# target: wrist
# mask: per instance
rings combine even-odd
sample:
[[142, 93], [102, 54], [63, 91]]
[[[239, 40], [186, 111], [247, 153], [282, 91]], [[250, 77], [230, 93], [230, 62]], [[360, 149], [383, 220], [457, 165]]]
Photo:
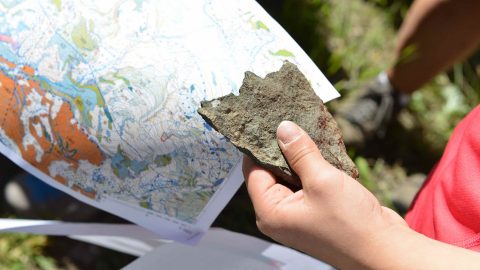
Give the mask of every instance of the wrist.
[[[386, 267], [389, 259], [387, 259], [396, 253], [391, 250], [400, 250], [401, 246], [393, 247], [396, 243], [400, 243], [405, 239], [413, 237], [416, 233], [408, 227], [406, 223], [400, 216], [390, 209], [382, 207], [378, 214], [367, 218], [362, 223], [346, 225], [342, 230], [344, 232], [335, 236], [329, 235], [315, 240], [309, 245], [304, 245], [299, 249], [307, 253], [340, 269], [398, 269]], [[320, 243], [320, 247], [319, 245], [314, 243]]]
[[361, 262], [360, 266], [364, 269], [411, 269], [406, 266], [403, 261], [405, 259], [402, 255], [408, 253], [415, 249], [415, 243], [417, 242], [419, 234], [411, 229], [404, 223], [397, 223], [389, 226], [377, 233], [370, 243], [365, 259]]
[[402, 266], [402, 254], [409, 252], [413, 249], [417, 240], [419, 234], [408, 227], [405, 221], [400, 216], [390, 209], [382, 207], [382, 213], [377, 220], [372, 220], [366, 225], [370, 228], [367, 232], [363, 232], [356, 243], [346, 257], [340, 259], [337, 266], [342, 269], [409, 269]]

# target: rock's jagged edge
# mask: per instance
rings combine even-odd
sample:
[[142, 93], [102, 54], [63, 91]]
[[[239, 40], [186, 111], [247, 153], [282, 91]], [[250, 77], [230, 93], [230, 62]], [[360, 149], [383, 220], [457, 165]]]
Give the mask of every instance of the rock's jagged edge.
[[[261, 89], [266, 90], [270, 89], [269, 93], [278, 94], [275, 89], [274, 85], [265, 86], [267, 79], [274, 79], [278, 78], [279, 82], [285, 79], [282, 75], [295, 75], [295, 83], [299, 83], [304, 87], [302, 91], [307, 91], [303, 97], [309, 97], [315, 100], [314, 107], [318, 105], [319, 112], [318, 125], [313, 126], [309, 125], [305, 130], [313, 139], [324, 156], [326, 160], [349, 175], [354, 178], [358, 178], [358, 170], [347, 154], [339, 128], [331, 115], [313, 90], [304, 76], [295, 65], [286, 62], [279, 71], [270, 73], [265, 78], [261, 78], [250, 72], [246, 72], [244, 81], [240, 90], [240, 95], [236, 96], [232, 94], [214, 100], [202, 102], [198, 111], [208, 124], [221, 133], [235, 145], [239, 150], [252, 158], [256, 162], [284, 180], [294, 184], [299, 184], [299, 179], [286, 161], [281, 163], [289, 167], [278, 164], [272, 164], [264, 162], [258, 158], [247, 147], [255, 149], [253, 141], [235, 141], [227, 134], [232, 131], [227, 128], [231, 124], [225, 124], [223, 120], [228, 118], [232, 119], [230, 115], [222, 114], [220, 110], [226, 100], [231, 100], [234, 102], [226, 102], [232, 107], [226, 107], [229, 112], [240, 104], [246, 102], [252, 98], [264, 105], [269, 103], [257, 99], [255, 90]], [[292, 81], [283, 82], [281, 89], [282, 93], [292, 86]], [[306, 104], [312, 105], [311, 99], [300, 98]], [[210, 110], [218, 106], [212, 102], [217, 102], [221, 104], [217, 110]], [[262, 124], [262, 120], [257, 119], [253, 122]], [[266, 158], [261, 153], [258, 153], [260, 158]], [[216, 121], [225, 126], [222, 127], [217, 125]], [[251, 133], [247, 133], [247, 138], [252, 137]], [[246, 89], [253, 89], [255, 93], [251, 93], [252, 90], [247, 91]], [[295, 89], [298, 89], [298, 85], [294, 83]], [[221, 131], [226, 127], [225, 133]], [[279, 155], [283, 154], [277, 149]], [[324, 134], [327, 133], [327, 136], [319, 136]], [[242, 110], [249, 107], [241, 107]], [[293, 110], [289, 106], [287, 110]], [[232, 135], [238, 138], [238, 134]], [[245, 148], [241, 144], [246, 143]], [[273, 117], [278, 116], [273, 113]], [[240, 121], [240, 123], [245, 124], [245, 122]], [[271, 150], [269, 146], [264, 146]], [[323, 126], [326, 130], [322, 131]], [[285, 108], [282, 103], [281, 107]], [[242, 98], [239, 102], [238, 98]]]

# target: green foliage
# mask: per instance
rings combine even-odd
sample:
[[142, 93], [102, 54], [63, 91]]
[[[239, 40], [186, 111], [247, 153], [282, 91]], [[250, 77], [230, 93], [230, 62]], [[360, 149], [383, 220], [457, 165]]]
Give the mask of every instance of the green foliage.
[[[395, 33], [410, 6], [411, 0], [258, 0], [266, 9], [293, 37], [343, 94], [356, 91], [364, 82], [392, 64]], [[456, 123], [472, 108], [480, 102], [480, 65], [480, 53], [463, 63], [456, 65], [451, 72], [441, 75], [413, 95], [408, 109], [400, 115], [399, 126], [388, 134], [388, 147], [371, 145], [368, 153], [353, 149], [349, 151], [360, 171], [361, 183], [374, 193], [382, 204], [389, 206], [391, 194], [395, 187], [405, 179], [407, 175], [424, 166], [410, 166], [416, 163], [433, 164], [438, 158]], [[0, 238], [0, 269], [58, 269], [61, 259], [47, 256], [48, 237], [20, 234], [2, 234]], [[255, 216], [244, 187], [226, 208], [214, 225], [261, 237], [255, 226]], [[99, 256], [97, 268], [112, 269], [112, 265], [119, 265], [120, 258], [117, 253], [105, 256]], [[415, 48], [409, 48], [402, 53], [401, 62], [415, 56]], [[170, 164], [170, 157], [162, 157], [157, 161], [161, 166]], [[8, 215], [3, 211], [3, 216]]]
[[[427, 142], [434, 148], [438, 150], [443, 149], [454, 128], [457, 124], [477, 103], [473, 102], [480, 97], [479, 93], [470, 92], [469, 87], [450, 81], [446, 75], [440, 75], [432, 82], [419, 91], [414, 93], [408, 107], [415, 118], [415, 125], [419, 126], [424, 132]], [[459, 65], [453, 69], [461, 68]]]
[[389, 20], [395, 27], [399, 27], [399, 26], [405, 17], [409, 7], [414, 0], [366, 0], [365, 2], [372, 4], [379, 8], [384, 12], [384, 16], [389, 19]]
[[397, 164], [389, 167], [382, 159], [378, 159], [371, 162], [362, 156], [358, 156], [355, 158], [355, 162], [360, 174], [360, 183], [376, 196], [382, 205], [392, 207], [391, 196], [391, 191], [393, 186], [396, 185], [404, 180], [406, 176], [402, 167]]
[[[316, 0], [260, 0], [258, 2], [274, 17], [307, 53], [310, 57], [322, 70], [327, 71], [329, 67], [328, 59], [331, 57], [330, 52], [325, 41], [328, 35], [326, 27], [325, 17], [324, 14], [329, 14], [329, 5], [328, 1]], [[341, 72], [339, 66], [336, 70], [332, 70], [331, 75], [336, 75], [337, 72]]]
[[367, 161], [364, 157], [359, 156], [355, 159], [355, 163], [359, 171], [360, 179], [361, 184], [371, 191], [374, 192], [376, 187], [375, 181], [374, 181], [371, 169]]
[[48, 243], [46, 236], [31, 236], [33, 235], [14, 233], [16, 234], [2, 234], [0, 238], [0, 269], [35, 269], [50, 270], [59, 269], [56, 264], [54, 259], [43, 255], [43, 249]]
[[55, 260], [53, 258], [42, 256], [41, 255], [39, 256], [34, 257], [37, 264], [41, 269], [47, 270], [51, 270], [58, 269], [56, 266]]
[[324, 41], [331, 51], [331, 56], [328, 60], [328, 65], [327, 74], [331, 74], [340, 69], [344, 70], [346, 74], [336, 85], [338, 90], [344, 92], [358, 88], [363, 81], [374, 76], [389, 66], [393, 59], [393, 50], [394, 46], [393, 42], [395, 33], [383, 11], [372, 6], [362, 1], [340, 0], [330, 0], [323, 14], [329, 38]]
[[[403, 111], [395, 128], [391, 129], [382, 145], [369, 144], [367, 151], [349, 151], [360, 171], [361, 183], [374, 193], [383, 204], [390, 205], [390, 195], [395, 188], [406, 179], [407, 174], [418, 172], [428, 173], [428, 168], [438, 160], [449, 137], [457, 123], [480, 101], [480, 65], [480, 53], [463, 63], [457, 65], [449, 73], [440, 75], [413, 95], [407, 110]], [[369, 0], [326, 0], [321, 10], [326, 34], [324, 41], [329, 52], [326, 69], [322, 69], [332, 79], [331, 75], [339, 70], [344, 70], [344, 76], [340, 78], [334, 77], [335, 86], [344, 95], [357, 91], [371, 78], [393, 64], [394, 45], [396, 30], [405, 16], [411, 1]], [[397, 61], [408, 61], [416, 56], [416, 47], [406, 47]], [[328, 106], [334, 107], [345, 99], [341, 98]]]

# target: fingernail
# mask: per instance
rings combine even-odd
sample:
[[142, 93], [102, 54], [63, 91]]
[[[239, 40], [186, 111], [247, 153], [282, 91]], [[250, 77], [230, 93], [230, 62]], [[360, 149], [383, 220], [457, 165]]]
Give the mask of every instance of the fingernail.
[[293, 141], [301, 135], [301, 129], [294, 123], [290, 121], [282, 121], [278, 127], [277, 130], [277, 137], [283, 144], [287, 144]]

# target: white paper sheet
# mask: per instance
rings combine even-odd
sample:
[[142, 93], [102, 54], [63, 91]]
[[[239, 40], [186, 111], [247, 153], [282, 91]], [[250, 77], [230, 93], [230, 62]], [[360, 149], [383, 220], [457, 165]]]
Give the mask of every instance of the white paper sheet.
[[217, 228], [213, 228], [207, 231], [206, 235], [194, 246], [184, 245], [167, 240], [155, 239], [155, 234], [139, 226], [131, 224], [109, 224], [87, 223], [76, 223], [46, 220], [4, 219], [0, 219], [0, 233], [11, 232], [19, 232], [63, 236], [67, 236], [73, 239], [90, 243], [140, 257], [124, 269], [157, 269], [160, 265], [162, 269], [181, 270], [194, 269], [199, 270], [222, 269], [277, 269], [288, 270], [307, 269], [332, 270], [332, 267], [311, 257], [289, 248], [268, 242], [254, 237]]
[[161, 245], [124, 268], [125, 270], [148, 269], [156, 269], [160, 266], [165, 269], [180, 270], [194, 269], [203, 270], [217, 269], [222, 270], [240, 270], [247, 269], [252, 270], [256, 269], [261, 270], [296, 270], [300, 269], [325, 270], [331, 270], [335, 269], [324, 263], [306, 255], [291, 249], [249, 236], [220, 229], [210, 229], [203, 239], [199, 243], [196, 247], [187, 246], [176, 243]]

